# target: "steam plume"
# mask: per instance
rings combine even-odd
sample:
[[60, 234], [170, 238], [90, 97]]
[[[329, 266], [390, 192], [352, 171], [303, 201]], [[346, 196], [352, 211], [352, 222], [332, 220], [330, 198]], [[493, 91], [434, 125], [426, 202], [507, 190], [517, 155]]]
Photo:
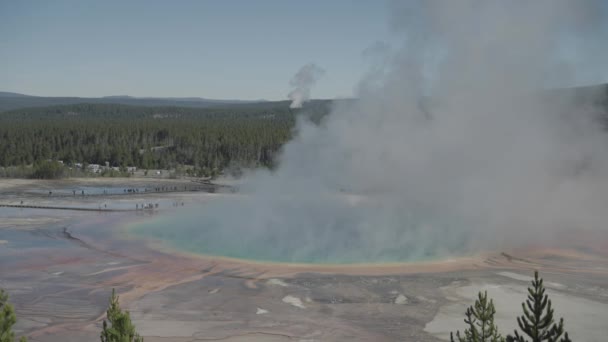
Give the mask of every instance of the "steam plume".
[[[572, 229], [606, 230], [608, 194], [608, 135], [593, 118], [599, 110], [592, 101], [583, 103], [565, 91], [546, 93], [548, 79], [566, 82], [579, 72], [580, 64], [570, 64], [559, 55], [563, 36], [586, 39], [589, 27], [604, 23], [594, 1], [430, 1], [393, 2], [391, 27], [403, 37], [403, 46], [381, 52], [389, 54], [372, 67], [359, 86], [356, 100], [339, 104], [319, 126], [300, 120], [295, 138], [284, 147], [278, 169], [272, 172], [259, 170], [248, 176], [242, 189], [246, 196], [206, 204], [202, 212], [192, 213], [192, 223], [170, 231], [186, 238], [193, 248], [213, 253], [215, 244], [237, 252], [231, 255], [297, 261], [349, 262], [415, 259], [520, 244], [542, 236], [545, 241], [558, 231]], [[309, 88], [321, 73], [315, 65], [307, 65], [291, 81], [296, 89], [289, 95], [296, 107], [309, 97]]]
[[303, 66], [293, 77], [290, 82], [290, 85], [295, 88], [288, 94], [288, 98], [292, 101], [290, 108], [300, 108], [305, 101], [309, 100], [311, 88], [325, 72], [323, 69], [312, 63], [310, 63]]

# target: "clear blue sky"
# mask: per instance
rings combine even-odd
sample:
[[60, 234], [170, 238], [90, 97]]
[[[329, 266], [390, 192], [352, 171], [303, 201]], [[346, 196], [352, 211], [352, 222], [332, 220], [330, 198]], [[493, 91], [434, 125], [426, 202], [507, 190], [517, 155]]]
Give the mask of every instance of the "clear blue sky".
[[314, 62], [328, 71], [313, 90], [313, 97], [350, 96], [364, 69], [363, 50], [377, 41], [391, 39], [387, 23], [388, 9], [384, 1], [360, 0], [318, 0], [296, 1], [289, 0], [145, 1], [89, 1], [85, 0], [63, 1], [0, 1], [0, 90], [47, 96], [96, 96], [119, 95], [146, 96], [198, 96], [210, 98], [271, 99], [285, 99], [289, 89], [288, 81], [304, 63]]
[[[399, 39], [390, 33], [388, 4], [383, 0], [162, 0], [0, 0], [0, 90], [47, 96], [106, 96], [110, 95], [200, 97], [227, 99], [285, 99], [290, 90], [289, 80], [302, 65], [313, 62], [325, 69], [326, 73], [313, 89], [312, 96], [316, 98], [350, 97], [366, 65], [362, 51], [380, 40], [394, 44]], [[608, 78], [608, 22], [602, 20], [589, 25], [585, 36], [564, 37], [562, 54], [576, 69], [575, 84], [606, 82]], [[608, 13], [608, 0], [585, 0], [602, 4], [598, 9], [604, 19]]]

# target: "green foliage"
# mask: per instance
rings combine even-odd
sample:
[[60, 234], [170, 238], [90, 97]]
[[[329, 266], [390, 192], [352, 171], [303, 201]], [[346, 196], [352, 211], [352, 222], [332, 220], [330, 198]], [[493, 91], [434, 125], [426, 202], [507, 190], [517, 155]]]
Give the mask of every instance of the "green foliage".
[[[543, 280], [539, 278], [537, 270], [535, 272], [532, 287], [528, 288], [528, 299], [522, 305], [524, 315], [517, 318], [518, 325], [525, 335], [531, 338], [531, 342], [571, 342], [568, 335], [564, 330], [563, 318], [556, 324], [553, 317], [554, 313], [543, 285]], [[528, 342], [516, 329], [513, 335], [509, 335], [505, 338], [501, 337], [494, 322], [495, 308], [491, 299], [488, 302], [487, 292], [480, 293], [474, 305], [466, 310], [464, 322], [469, 326], [462, 337], [457, 330], [455, 341], [453, 333], [450, 333], [451, 342]]]
[[42, 161], [35, 164], [31, 178], [42, 179], [56, 179], [63, 178], [65, 172], [63, 164], [56, 161]]
[[487, 292], [482, 293], [480, 292], [474, 305], [468, 308], [465, 313], [466, 317], [463, 321], [469, 326], [464, 332], [464, 337], [460, 335], [460, 330], [456, 334], [457, 340], [455, 340], [453, 334], [450, 333], [451, 342], [502, 342], [506, 340], [498, 333], [498, 329], [494, 322], [494, 316], [496, 312], [492, 299], [488, 301]]
[[136, 333], [135, 328], [131, 321], [130, 316], [128, 311], [122, 311], [118, 302], [118, 297], [113, 289], [109, 303], [109, 307], [107, 311], [107, 321], [103, 320], [103, 329], [100, 336], [102, 342], [143, 342], [143, 338]]
[[[523, 315], [517, 318], [518, 325], [525, 335], [531, 338], [531, 342], [539, 342], [543, 341], [556, 342], [570, 342], [568, 334], [564, 332], [563, 321], [562, 317], [557, 325], [554, 321], [554, 311], [551, 306], [551, 302], [546, 294], [542, 279], [539, 279], [537, 270], [535, 272], [534, 279], [532, 282], [532, 287], [528, 287], [528, 298], [525, 303], [522, 303]], [[515, 330], [513, 335], [507, 336], [507, 342], [529, 342]]]
[[22, 165], [18, 166], [0, 167], [0, 177], [15, 178], [29, 178], [32, 176], [33, 172], [33, 168]]
[[[292, 112], [288, 107], [288, 102], [234, 105], [215, 108], [139, 107], [111, 104], [83, 104], [23, 109], [0, 113], [0, 167], [28, 165], [48, 160], [63, 160], [68, 167], [74, 163], [105, 164], [106, 160], [112, 166], [135, 166], [141, 169], [171, 169], [179, 165], [189, 165], [201, 169], [206, 167], [208, 176], [213, 176], [213, 169], [222, 170], [231, 164], [272, 167], [276, 156], [283, 144], [291, 138], [297, 112]], [[329, 102], [313, 102], [302, 110], [308, 115], [320, 118], [329, 112]]]
[[[16, 317], [13, 306], [8, 303], [8, 294], [4, 290], [0, 289], [0, 342], [14, 342], [14, 334], [12, 331], [12, 327], [16, 322]], [[25, 342], [26, 338], [21, 336], [20, 342]]]

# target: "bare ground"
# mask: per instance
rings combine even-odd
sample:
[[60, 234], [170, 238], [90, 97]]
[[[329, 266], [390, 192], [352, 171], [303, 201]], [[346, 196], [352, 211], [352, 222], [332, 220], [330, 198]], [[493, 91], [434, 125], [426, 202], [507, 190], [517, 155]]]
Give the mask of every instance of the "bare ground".
[[[471, 305], [478, 290], [486, 290], [496, 301], [500, 331], [509, 332], [516, 326], [515, 318], [524, 299], [529, 277], [534, 269], [539, 269], [546, 282], [558, 316], [564, 316], [570, 336], [580, 341], [604, 341], [608, 328], [600, 323], [608, 321], [608, 259], [605, 236], [595, 236], [571, 248], [540, 248], [529, 250], [498, 251], [473, 257], [425, 263], [339, 266], [272, 264], [203, 257], [157, 250], [139, 241], [117, 238], [115, 234], [97, 232], [100, 226], [115, 219], [104, 214], [80, 214], [0, 211], [3, 218], [0, 227], [0, 285], [9, 291], [18, 315], [17, 333], [26, 335], [33, 341], [75, 341], [98, 340], [101, 323], [111, 288], [116, 288], [121, 296], [121, 303], [130, 310], [138, 329], [148, 342], [216, 341], [444, 341], [449, 331], [464, 328], [462, 320], [465, 307]], [[0, 183], [0, 194], [16, 200], [21, 190], [50, 184], [38, 181], [14, 180]], [[209, 197], [202, 193], [173, 193], [158, 195], [158, 199], [184, 199], [191, 202], [204, 201]], [[71, 225], [74, 239], [63, 234], [64, 225]], [[136, 195], [120, 200], [137, 202], [142, 199]], [[72, 203], [70, 198], [60, 200]]]

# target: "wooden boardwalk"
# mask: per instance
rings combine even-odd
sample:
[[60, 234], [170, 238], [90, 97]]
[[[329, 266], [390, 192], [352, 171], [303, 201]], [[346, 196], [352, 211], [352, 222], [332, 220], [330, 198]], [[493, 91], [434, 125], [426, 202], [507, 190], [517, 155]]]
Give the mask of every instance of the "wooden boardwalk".
[[107, 212], [120, 212], [151, 211], [157, 210], [159, 208], [134, 209], [123, 209], [101, 208], [74, 207], [50, 206], [38, 205], [4, 204], [0, 203], [0, 207], [16, 208], [39, 209], [64, 210], [86, 211]]

